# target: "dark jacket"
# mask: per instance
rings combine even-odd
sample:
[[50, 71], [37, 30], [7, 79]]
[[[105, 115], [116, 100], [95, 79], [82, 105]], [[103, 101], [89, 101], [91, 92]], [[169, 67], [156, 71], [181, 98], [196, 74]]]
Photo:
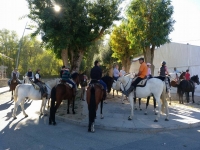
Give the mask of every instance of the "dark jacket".
[[39, 74], [39, 78], [41, 78], [41, 76], [37, 71], [34, 77], [34, 83], [40, 82], [42, 82], [37, 79], [36, 80], [36, 76], [35, 78], [36, 74]]
[[102, 71], [100, 67], [98, 66], [94, 66], [91, 70], [90, 75], [91, 79], [96, 80], [100, 80], [102, 76]]
[[158, 75], [165, 77], [166, 75], [165, 76], [166, 68], [167, 67], [163, 66], [161, 67], [160, 68], [159, 72], [160, 70], [160, 74]]

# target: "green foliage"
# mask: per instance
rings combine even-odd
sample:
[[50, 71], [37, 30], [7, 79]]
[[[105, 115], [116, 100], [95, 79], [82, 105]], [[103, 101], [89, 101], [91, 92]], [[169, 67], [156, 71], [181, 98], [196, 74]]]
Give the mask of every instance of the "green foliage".
[[[30, 11], [29, 18], [36, 22], [38, 26], [34, 34], [32, 35], [36, 35], [43, 32], [42, 39], [45, 46], [53, 49], [57, 56], [60, 57], [62, 49], [68, 49], [70, 55], [72, 50], [75, 55], [71, 56], [76, 58], [70, 58], [71, 59], [77, 59], [76, 56], [77, 53], [81, 51], [87, 51], [92, 44], [101, 37], [108, 27], [109, 28], [111, 26], [114, 20], [119, 20], [119, 12], [118, 7], [121, 1], [119, 0], [97, 0], [93, 1], [87, 0], [89, 1], [83, 0], [55, 0], [53, 4], [53, 2], [49, 0], [27, 0], [29, 7]], [[54, 8], [54, 3], [62, 7], [61, 8], [60, 12], [55, 12], [53, 6]]]
[[[23, 42], [20, 54], [19, 61], [19, 68], [18, 68], [21, 75], [24, 75], [30, 67], [35, 73], [36, 69], [40, 68], [41, 70], [41, 74], [44, 75], [58, 75], [59, 73], [60, 68], [62, 64], [61, 60], [57, 59], [54, 54], [50, 50], [46, 50], [46, 51], [41, 48], [41, 43], [34, 38], [31, 38], [30, 36], [26, 36], [23, 38]], [[4, 65], [8, 67], [7, 72], [8, 77], [10, 77], [10, 75], [15, 66], [17, 56], [17, 52], [19, 47], [19, 40], [17, 35], [16, 32], [7, 30], [6, 29], [2, 29], [1, 31], [0, 29], [0, 53], [4, 54], [9, 57], [13, 59], [14, 60], [7, 59], [3, 57], [0, 57], [0, 65]]]
[[173, 30], [173, 25], [175, 21], [171, 18], [171, 17], [173, 13], [173, 7], [170, 0], [133, 0], [127, 11], [128, 23], [127, 28], [128, 36], [127, 38], [130, 42], [131, 47], [135, 47], [137, 45], [142, 48], [147, 47], [153, 46], [153, 47], [157, 46], [157, 47], [170, 41], [169, 37], [168, 36]]

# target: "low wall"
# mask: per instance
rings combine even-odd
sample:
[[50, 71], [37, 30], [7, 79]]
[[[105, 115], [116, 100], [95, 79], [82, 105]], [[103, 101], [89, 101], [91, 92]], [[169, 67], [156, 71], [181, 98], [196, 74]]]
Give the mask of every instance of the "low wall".
[[7, 81], [8, 83], [8, 79], [6, 78], [4, 79], [0, 79], [0, 87], [4, 87], [8, 86]]

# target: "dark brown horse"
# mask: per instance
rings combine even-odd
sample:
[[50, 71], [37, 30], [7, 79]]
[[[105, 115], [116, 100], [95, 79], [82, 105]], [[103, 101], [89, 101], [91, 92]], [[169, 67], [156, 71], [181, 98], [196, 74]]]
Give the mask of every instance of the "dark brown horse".
[[[60, 105], [63, 99], [64, 100], [68, 100], [68, 104], [67, 113], [68, 114], [70, 113], [69, 109], [70, 101], [72, 101], [72, 113], [75, 114], [74, 107], [75, 96], [76, 96], [73, 90], [74, 89], [70, 87], [69, 84], [64, 83], [60, 83], [62, 84], [59, 84], [55, 87], [52, 89], [51, 94], [51, 104], [50, 111], [49, 124], [52, 124], [53, 121], [53, 125], [56, 125], [55, 118], [55, 114]], [[73, 73], [75, 74], [71, 74], [73, 75], [71, 76], [73, 80], [76, 84], [77, 86], [79, 83], [79, 77], [78, 73]], [[56, 106], [55, 104], [56, 101]]]
[[11, 100], [13, 100], [14, 99], [13, 94], [13, 92], [18, 84], [19, 84], [17, 80], [16, 74], [14, 73], [13, 72], [13, 77], [11, 81], [10, 82], [10, 90], [12, 95], [11, 96]]
[[96, 112], [98, 108], [99, 103], [101, 102], [101, 107], [100, 111], [101, 115], [101, 119], [103, 119], [102, 109], [103, 107], [103, 87], [98, 83], [94, 79], [94, 81], [92, 80], [88, 88], [87, 89], [87, 101], [89, 113], [89, 119], [88, 132], [93, 132], [95, 131], [94, 126], [94, 124], [96, 116]]

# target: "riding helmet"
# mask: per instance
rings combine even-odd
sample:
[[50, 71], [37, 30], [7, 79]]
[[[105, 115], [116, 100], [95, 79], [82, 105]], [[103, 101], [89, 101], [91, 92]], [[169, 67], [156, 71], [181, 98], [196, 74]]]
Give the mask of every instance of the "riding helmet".
[[166, 62], [164, 61], [161, 62], [162, 65], [166, 65]]

